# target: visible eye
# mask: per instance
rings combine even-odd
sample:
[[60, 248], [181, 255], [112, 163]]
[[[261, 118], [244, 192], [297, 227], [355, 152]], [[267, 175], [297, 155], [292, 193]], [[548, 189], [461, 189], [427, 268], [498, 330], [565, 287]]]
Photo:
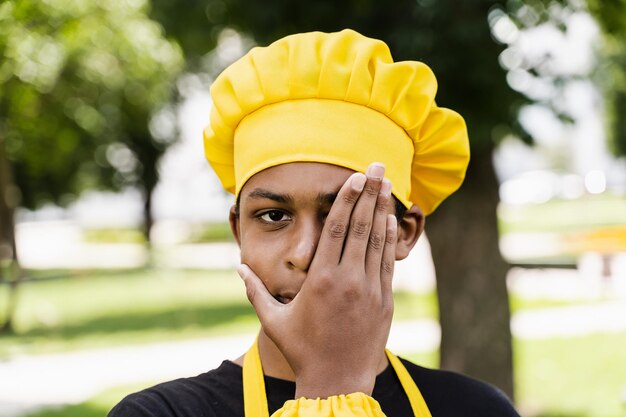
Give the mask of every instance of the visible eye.
[[270, 210], [258, 216], [258, 218], [262, 221], [266, 223], [275, 223], [284, 221], [289, 220], [289, 218], [287, 214], [281, 211], [277, 210]]

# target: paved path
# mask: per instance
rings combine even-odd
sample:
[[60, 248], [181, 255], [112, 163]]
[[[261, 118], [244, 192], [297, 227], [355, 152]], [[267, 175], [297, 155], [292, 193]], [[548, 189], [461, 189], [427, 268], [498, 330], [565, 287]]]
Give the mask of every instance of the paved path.
[[[43, 407], [83, 402], [105, 389], [128, 384], [139, 384], [149, 381], [163, 381], [179, 377], [198, 374], [218, 366], [223, 358], [237, 358], [251, 343], [255, 334], [245, 334], [235, 336], [85, 351], [60, 354], [17, 357], [0, 364], [0, 417], [13, 417]], [[575, 336], [598, 332], [626, 332], [626, 302], [616, 301], [608, 303], [527, 311], [516, 314], [512, 320], [512, 329], [515, 337], [536, 339], [541, 338]], [[437, 348], [440, 340], [440, 331], [438, 323], [432, 320], [399, 321], [393, 324], [388, 347], [398, 353], [428, 352]]]

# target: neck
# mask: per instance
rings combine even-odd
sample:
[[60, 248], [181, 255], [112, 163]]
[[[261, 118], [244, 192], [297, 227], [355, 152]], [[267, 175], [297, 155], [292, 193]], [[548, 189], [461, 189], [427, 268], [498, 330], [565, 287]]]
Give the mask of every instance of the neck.
[[[295, 376], [289, 364], [278, 348], [261, 328], [258, 338], [259, 353], [263, 369], [264, 375], [291, 381], [295, 381]], [[380, 357], [377, 369], [377, 375], [385, 370], [389, 363], [385, 352], [381, 350]], [[238, 359], [234, 362], [243, 365], [243, 356]]]
[[259, 330], [258, 341], [259, 353], [263, 369], [265, 375], [287, 380], [291, 381], [295, 381], [295, 376], [292, 369], [283, 355], [274, 343], [265, 333], [262, 328]]

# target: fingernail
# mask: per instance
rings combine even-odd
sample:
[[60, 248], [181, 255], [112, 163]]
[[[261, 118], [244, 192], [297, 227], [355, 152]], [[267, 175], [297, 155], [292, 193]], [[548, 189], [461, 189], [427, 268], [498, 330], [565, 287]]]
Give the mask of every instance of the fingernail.
[[371, 164], [370, 164], [367, 170], [367, 176], [376, 179], [382, 179], [384, 176], [385, 168], [383, 164], [376, 162]]
[[352, 179], [351, 181], [351, 185], [354, 190], [359, 191], [359, 192], [363, 190], [366, 180], [366, 178], [363, 174], [359, 173], [355, 173], [357, 174], [354, 174]]
[[385, 178], [382, 183], [380, 191], [381, 194], [387, 197], [390, 196], [392, 187], [391, 182], [389, 179]]

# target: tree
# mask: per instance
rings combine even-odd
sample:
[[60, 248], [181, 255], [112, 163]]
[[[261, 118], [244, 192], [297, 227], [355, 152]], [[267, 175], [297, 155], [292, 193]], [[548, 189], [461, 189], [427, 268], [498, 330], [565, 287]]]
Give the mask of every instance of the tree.
[[599, 23], [603, 33], [604, 44], [600, 53], [601, 65], [601, 70], [597, 80], [605, 98], [605, 106], [607, 117], [607, 131], [616, 155], [626, 156], [626, 120], [623, 116], [626, 112], [626, 41], [626, 0], [616, 0], [602, 1], [596, 0], [588, 0], [589, 10]]
[[[148, 3], [143, 1], [125, 2], [11, 0], [0, 4], [0, 174], [0, 232], [0, 241], [5, 242], [5, 255], [13, 260], [10, 265], [17, 265], [18, 256], [15, 249], [13, 211], [18, 204], [33, 208], [47, 200], [65, 205], [84, 189], [94, 187], [118, 189], [130, 185], [141, 187], [148, 203], [157, 178], [156, 161], [167, 145], [170, 137], [150, 134], [149, 125], [152, 115], [167, 104], [172, 90], [172, 81], [182, 68], [182, 55], [177, 45], [165, 39], [161, 27], [146, 16]], [[147, 209], [147, 227], [152, 223]], [[10, 327], [10, 312], [5, 326]], [[20, 280], [4, 277], [16, 283]]]
[[[599, 89], [605, 101], [605, 112], [607, 120], [607, 132], [615, 155], [626, 155], [626, 120], [618, 116], [626, 112], [626, 42], [626, 1], [622, 0], [601, 1], [597, 0], [547, 0], [529, 1], [515, 0], [507, 3], [507, 8], [498, 10], [498, 18], [505, 16], [513, 26], [515, 31], [523, 31], [543, 25], [549, 25], [566, 33], [569, 29], [570, 20], [574, 14], [589, 13], [594, 17], [601, 29], [601, 41], [596, 50], [597, 64], [592, 68], [572, 69], [568, 71], [553, 69], [552, 63], [553, 57], [548, 53], [529, 59], [511, 59], [516, 65], [509, 65], [509, 70], [523, 72], [527, 80], [537, 80], [554, 88], [547, 89], [553, 93], [544, 94], [540, 97], [532, 93], [529, 97], [533, 103], [540, 103], [547, 107], [566, 124], [576, 122], [564, 104], [563, 94], [569, 83], [582, 80], [594, 83]], [[523, 88], [519, 90], [523, 93], [528, 94]]]
[[[170, 13], [175, 0], [155, 0], [153, 15], [189, 52], [206, 54], [223, 28], [232, 28], [263, 45], [291, 33], [315, 30], [334, 31], [349, 27], [369, 36], [386, 40], [396, 60], [417, 59], [429, 64], [437, 75], [440, 87], [437, 100], [440, 105], [458, 110], [466, 119], [470, 133], [472, 158], [465, 185], [427, 221], [427, 229], [431, 242], [436, 269], [442, 331], [441, 366], [462, 371], [494, 383], [512, 395], [512, 362], [508, 299], [505, 283], [506, 264], [499, 254], [496, 222], [497, 184], [491, 160], [496, 141], [493, 132], [497, 127], [515, 125], [518, 107], [525, 100], [507, 86], [503, 71], [498, 64], [498, 56], [504, 47], [493, 41], [487, 19], [490, 10], [497, 5], [504, 7], [504, 1], [468, 0], [461, 1], [405, 0], [386, 2], [367, 0], [338, 2], [327, 0], [312, 2], [275, 0], [257, 1], [223, 0], [191, 1], [185, 11], [196, 16], [188, 21]], [[206, 53], [197, 42], [196, 29], [191, 28], [189, 22], [201, 22], [206, 31]]]

